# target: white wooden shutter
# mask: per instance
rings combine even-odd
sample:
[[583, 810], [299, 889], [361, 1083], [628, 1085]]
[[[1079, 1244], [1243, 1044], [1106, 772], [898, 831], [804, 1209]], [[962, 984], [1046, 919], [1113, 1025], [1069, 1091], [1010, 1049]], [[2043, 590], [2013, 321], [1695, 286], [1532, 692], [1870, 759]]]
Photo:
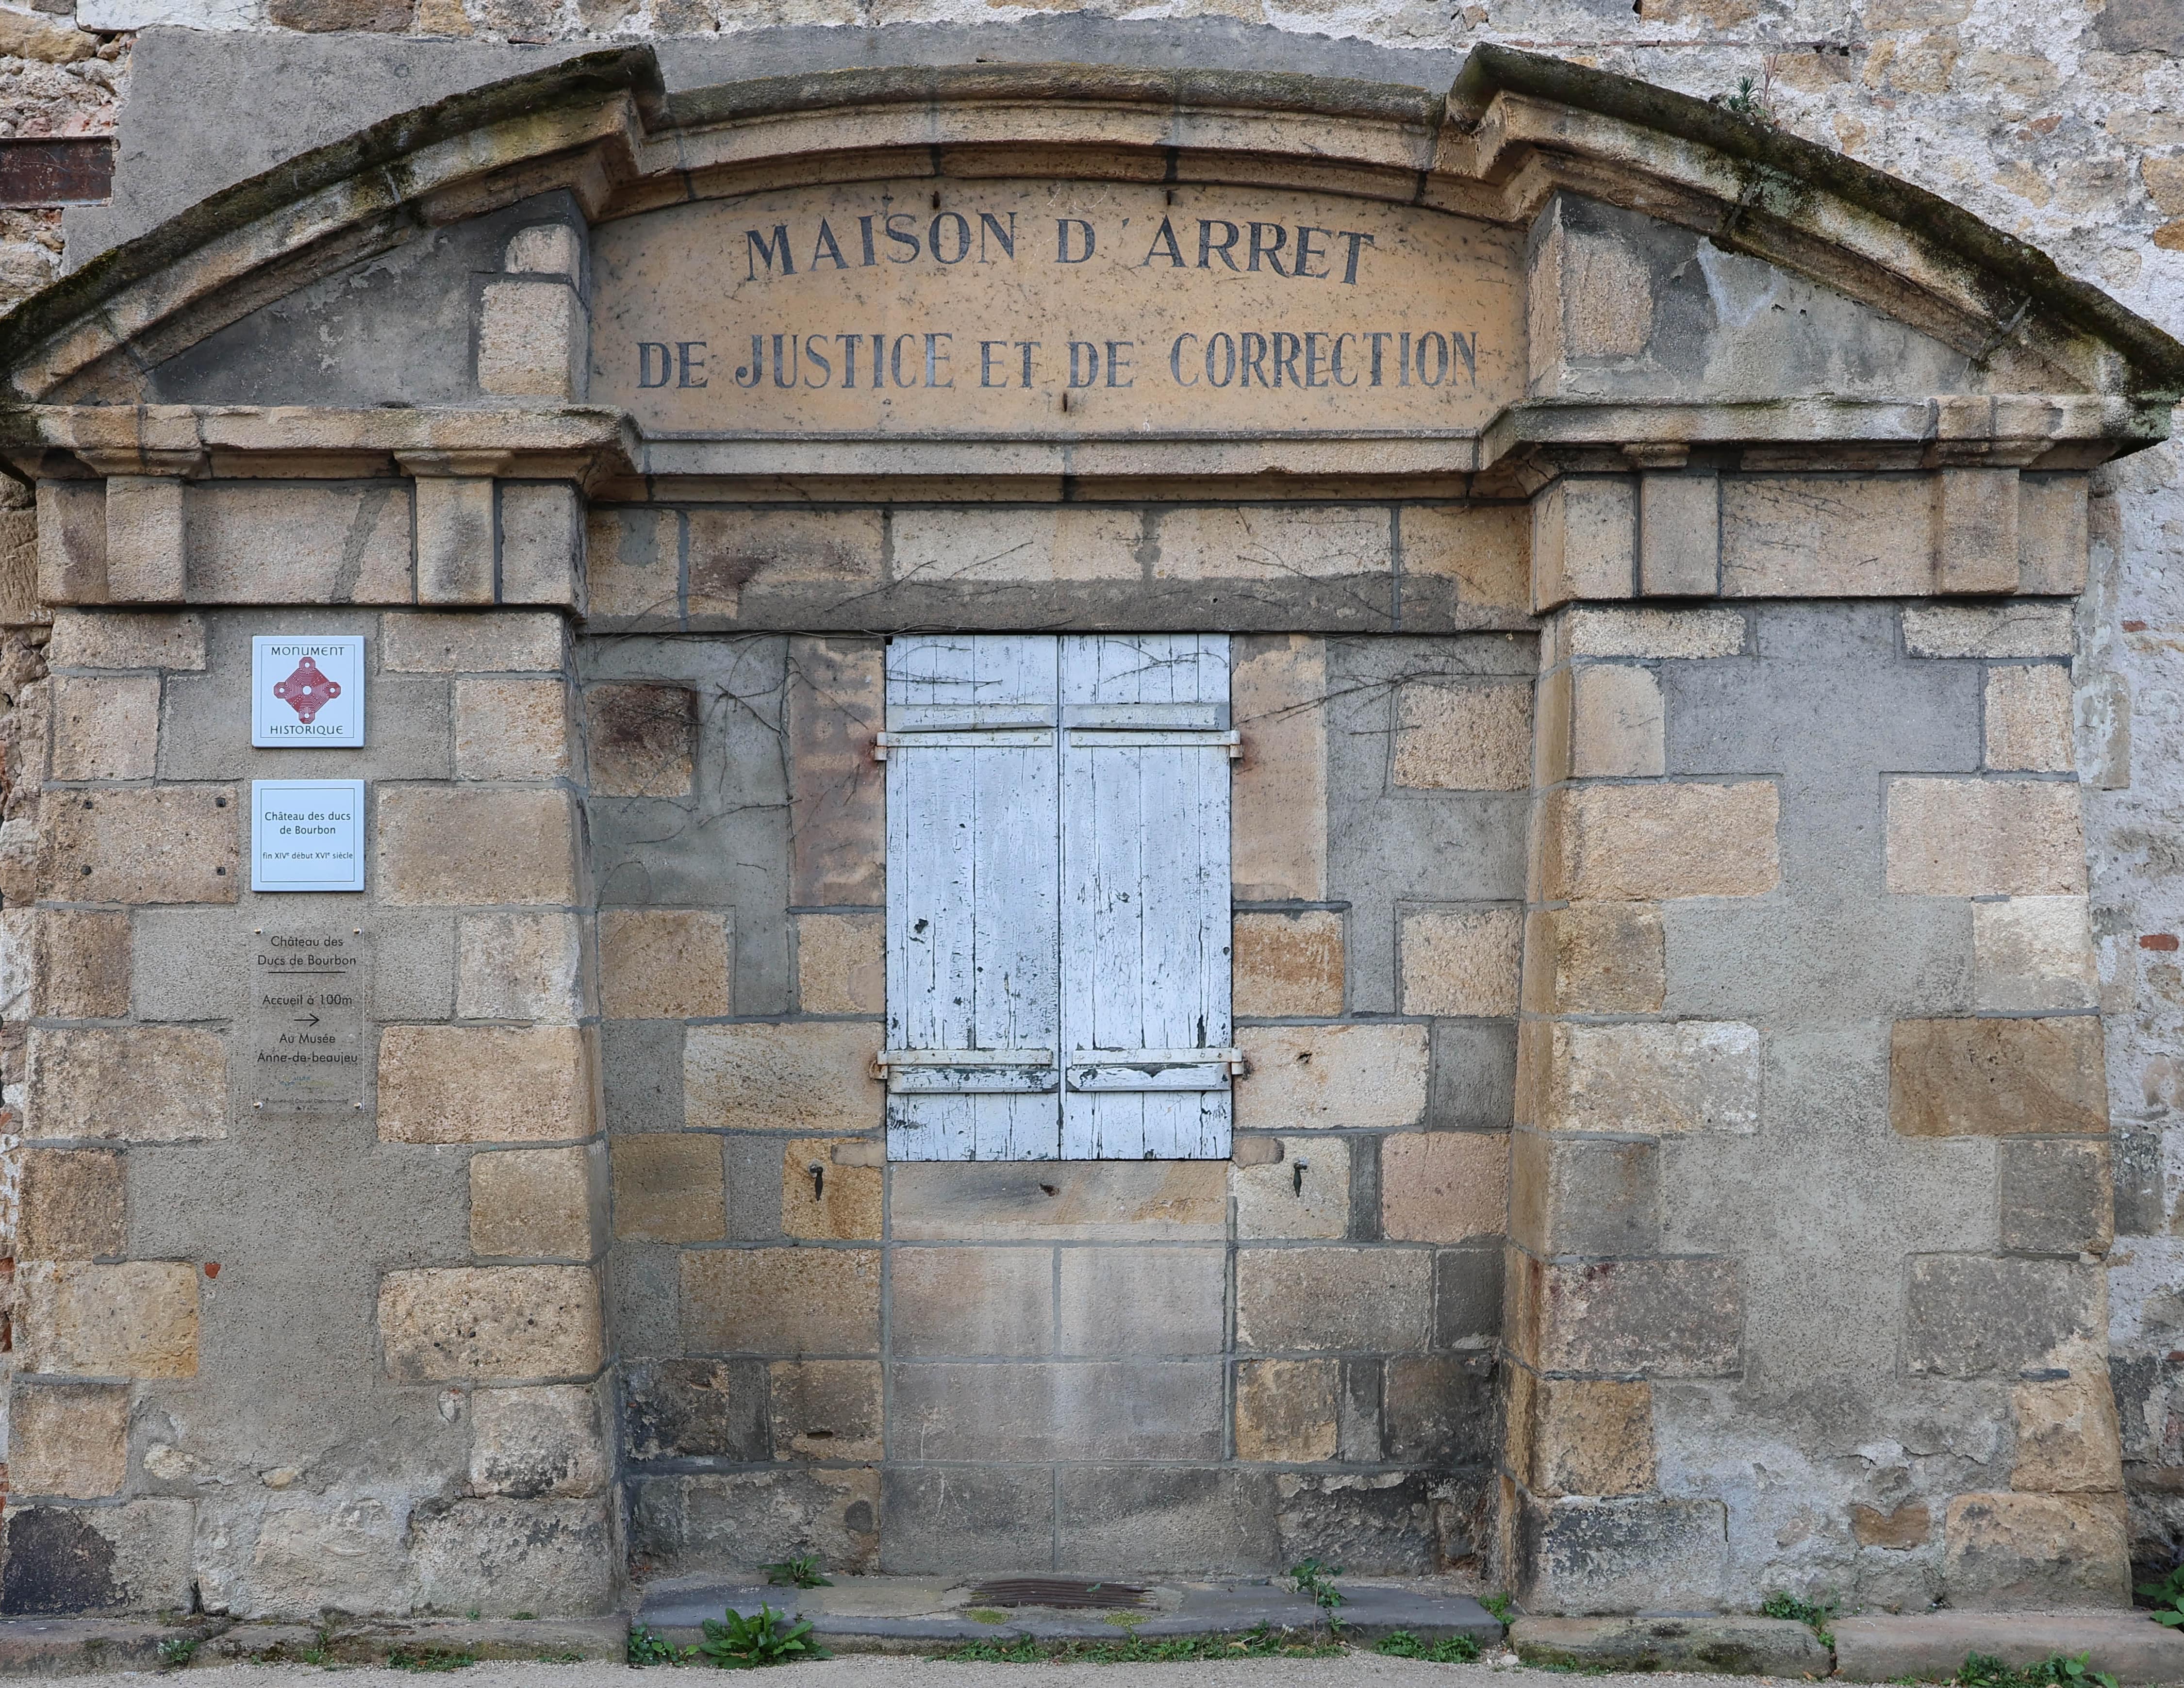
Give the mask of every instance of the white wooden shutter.
[[1229, 1155], [1231, 1045], [1228, 640], [1223, 635], [1064, 636], [1061, 640], [1061, 1040], [1065, 1054], [1061, 1145], [1064, 1158], [1218, 1158]]
[[894, 1160], [1031, 1160], [1056, 1158], [1060, 1151], [1056, 646], [1052, 636], [899, 636], [888, 646], [884, 751], [887, 760], [887, 1050], [889, 1156]]

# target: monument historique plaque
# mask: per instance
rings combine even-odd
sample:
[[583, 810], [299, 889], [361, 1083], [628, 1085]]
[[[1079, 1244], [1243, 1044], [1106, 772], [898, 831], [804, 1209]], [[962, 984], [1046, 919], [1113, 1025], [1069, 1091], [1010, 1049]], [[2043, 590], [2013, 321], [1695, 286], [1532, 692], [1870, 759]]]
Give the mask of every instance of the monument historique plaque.
[[673, 208], [604, 225], [595, 231], [593, 399], [623, 407], [655, 436], [783, 432], [800, 435], [1473, 433], [1523, 392], [1522, 236], [1466, 218], [1367, 200], [1240, 187], [956, 179], [804, 188]]

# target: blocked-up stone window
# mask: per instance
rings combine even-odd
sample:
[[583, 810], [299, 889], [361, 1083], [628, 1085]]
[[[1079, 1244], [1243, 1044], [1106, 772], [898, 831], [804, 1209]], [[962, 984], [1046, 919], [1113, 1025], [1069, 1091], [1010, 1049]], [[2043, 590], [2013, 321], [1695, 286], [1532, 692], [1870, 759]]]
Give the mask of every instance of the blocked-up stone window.
[[1230, 1043], [1229, 652], [1225, 635], [993, 635], [900, 636], [889, 642], [886, 671], [887, 850], [887, 1121], [889, 1158], [900, 1160], [1187, 1159], [1229, 1155], [1231, 1076], [1241, 1061]]

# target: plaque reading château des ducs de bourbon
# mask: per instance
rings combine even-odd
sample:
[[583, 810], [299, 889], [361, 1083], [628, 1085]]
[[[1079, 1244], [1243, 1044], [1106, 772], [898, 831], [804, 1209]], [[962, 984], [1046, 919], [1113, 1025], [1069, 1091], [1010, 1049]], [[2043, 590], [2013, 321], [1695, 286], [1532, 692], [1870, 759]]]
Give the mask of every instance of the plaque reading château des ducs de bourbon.
[[604, 226], [596, 232], [592, 395], [627, 409], [654, 435], [1315, 435], [1473, 433], [1522, 392], [1522, 237], [1461, 217], [1372, 201], [1232, 187], [954, 180], [815, 187], [684, 206]]

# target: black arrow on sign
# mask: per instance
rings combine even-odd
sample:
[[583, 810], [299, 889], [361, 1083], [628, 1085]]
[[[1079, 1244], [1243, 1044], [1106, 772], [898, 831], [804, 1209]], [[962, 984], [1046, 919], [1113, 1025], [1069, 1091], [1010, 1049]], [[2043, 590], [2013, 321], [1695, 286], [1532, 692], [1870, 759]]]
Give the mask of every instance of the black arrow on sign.
[[314, 1013], [306, 1018], [301, 1017], [293, 1022], [299, 1023], [308, 1026], [315, 1026], [319, 1023], [320, 1017]]

